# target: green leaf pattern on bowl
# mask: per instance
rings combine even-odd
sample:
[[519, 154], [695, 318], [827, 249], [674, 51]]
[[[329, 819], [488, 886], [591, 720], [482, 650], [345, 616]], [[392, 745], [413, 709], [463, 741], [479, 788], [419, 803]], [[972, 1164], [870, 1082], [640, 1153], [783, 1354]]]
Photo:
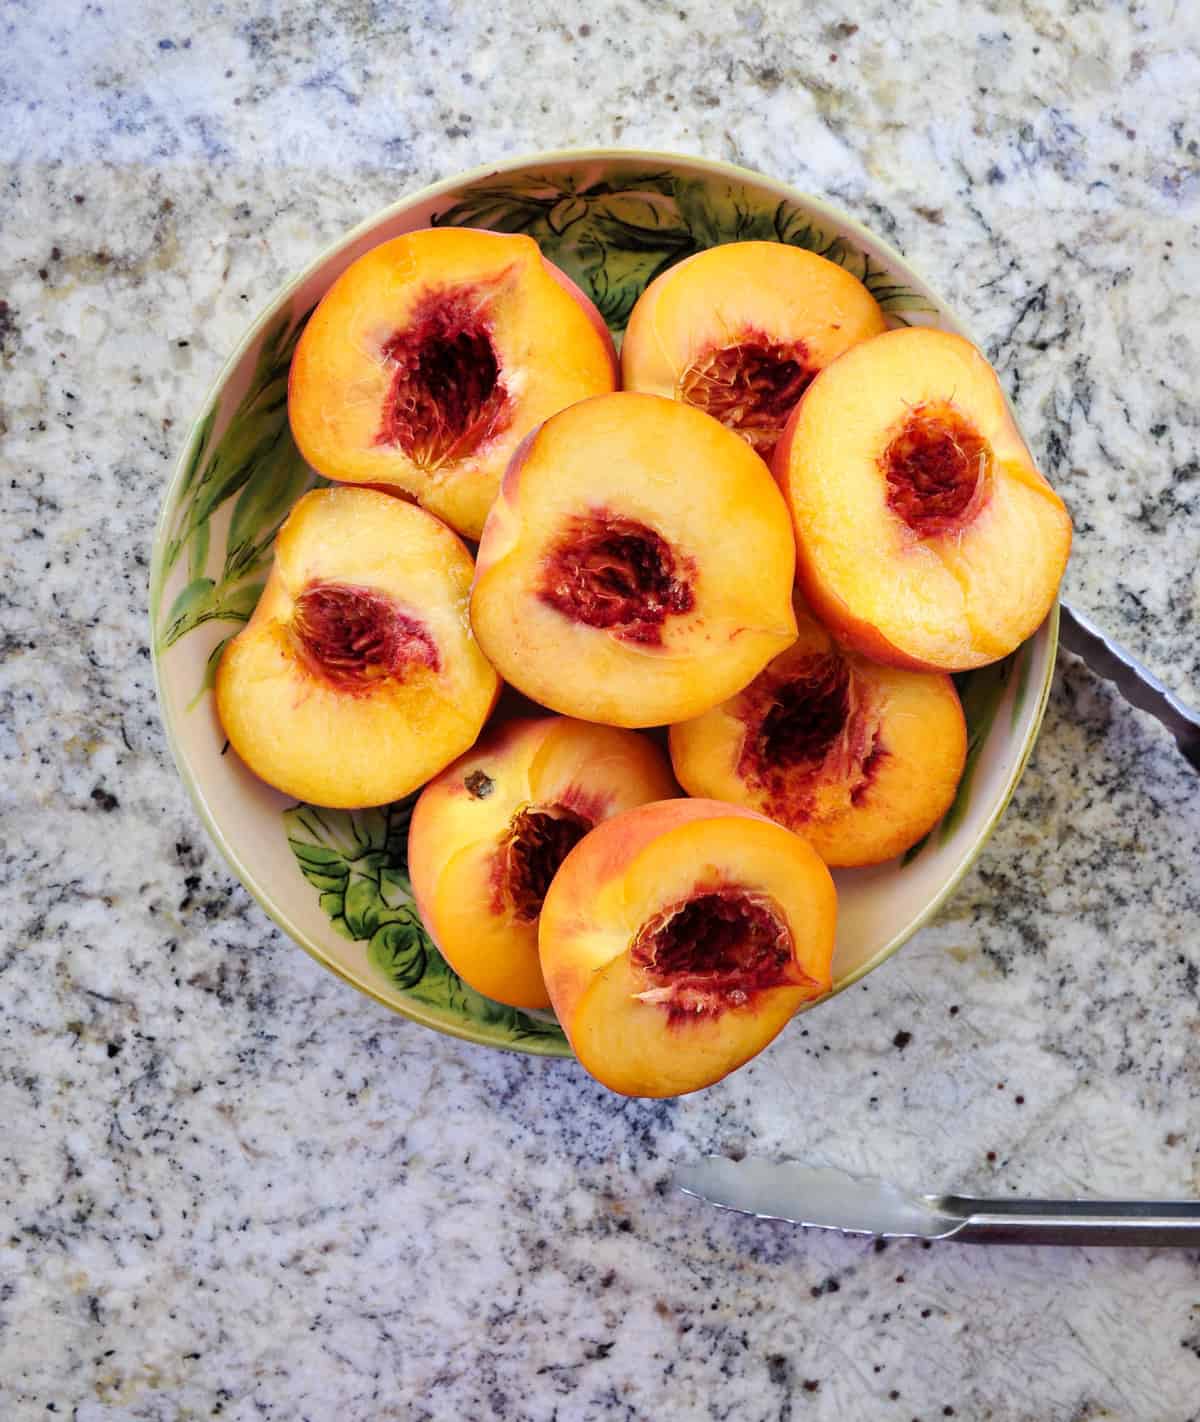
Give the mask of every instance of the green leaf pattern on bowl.
[[685, 178], [669, 172], [649, 172], [577, 185], [571, 178], [532, 177], [475, 185], [433, 221], [440, 225], [473, 226], [531, 235], [549, 257], [589, 293], [615, 335], [623, 331], [635, 301], [649, 282], [679, 261], [711, 246], [736, 241], [775, 241], [806, 248], [840, 264], [861, 280], [898, 325], [906, 311], [934, 309], [922, 295], [899, 283], [864, 251], [815, 225], [799, 206], [785, 201], [765, 201], [745, 184], [730, 180]]
[[[159, 652], [209, 620], [247, 622], [262, 592], [277, 530], [300, 494], [317, 481], [292, 441], [287, 415], [287, 382], [292, 354], [307, 316], [293, 322], [287, 315], [266, 331], [249, 385], [216, 447], [209, 449], [217, 406], [206, 415], [178, 500], [161, 567], [160, 583], [187, 551], [188, 580], [161, 620], [155, 612]], [[213, 515], [235, 497], [221, 569], [214, 577], [207, 570]], [[153, 591], [153, 606], [158, 609], [158, 587]]]
[[319, 895], [319, 903], [337, 932], [350, 940], [365, 942], [368, 961], [391, 987], [451, 1028], [465, 1019], [473, 1023], [475, 1039], [547, 1055], [570, 1055], [565, 1036], [556, 1021], [501, 1005], [474, 991], [455, 974], [435, 947], [417, 912], [407, 869], [407, 836], [413, 801], [414, 797], [387, 807], [349, 812], [299, 805], [283, 813], [288, 841], [302, 874]]

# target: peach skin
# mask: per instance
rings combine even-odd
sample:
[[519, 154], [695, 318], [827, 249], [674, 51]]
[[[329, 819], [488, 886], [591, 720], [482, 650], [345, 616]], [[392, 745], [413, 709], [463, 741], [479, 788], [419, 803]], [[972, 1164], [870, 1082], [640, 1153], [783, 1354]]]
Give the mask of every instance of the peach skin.
[[964, 765], [967, 743], [965, 722], [958, 696], [949, 675], [886, 667], [838, 646], [801, 604], [797, 603], [798, 639], [739, 694], [700, 717], [670, 728], [670, 748], [676, 775], [689, 794], [733, 802], [761, 811], [807, 840], [830, 867], [845, 867], [879, 863], [907, 850], [930, 830], [952, 802]]
[[497, 725], [473, 748], [425, 787], [414, 807], [409, 833], [408, 866], [418, 908], [431, 936], [456, 972], [484, 995], [521, 1009], [550, 1006], [539, 963], [537, 941], [538, 920], [545, 893], [566, 853], [596, 824], [631, 807], [678, 794], [666, 757], [648, 738], [636, 733], [550, 715]]
[[718, 1081], [766, 1046], [803, 1004], [830, 990], [837, 896], [829, 872], [810, 845], [772, 821], [744, 808], [710, 800], [682, 799], [648, 804], [609, 819], [585, 836], [566, 858], [545, 897], [538, 933], [542, 971], [554, 1008], [581, 1064], [603, 1084], [625, 1095], [664, 1097], [687, 1093]]
[[694, 716], [740, 689], [796, 635], [791, 599], [795, 555], [786, 508], [767, 468], [746, 443], [709, 416], [677, 401], [620, 392], [581, 402], [553, 417], [529, 437], [510, 466], [480, 542], [471, 611], [476, 636], [501, 675], [534, 701], [568, 715], [625, 727], [651, 726]]
[[776, 452], [774, 470], [793, 514], [800, 585], [813, 612], [843, 641], [875, 660], [902, 667], [949, 671], [970, 669], [1005, 657], [1037, 629], [1054, 603], [1069, 553], [1072, 523], [1061, 500], [1037, 469], [1013, 422], [995, 373], [975, 347], [959, 336], [931, 329], [913, 328], [890, 331], [851, 349], [816, 377], [790, 419]]
[[523, 436], [546, 417], [582, 398], [617, 388], [616, 359], [610, 335], [594, 304], [526, 236], [447, 227], [414, 231], [377, 246], [354, 262], [331, 287], [311, 317], [296, 348], [289, 379], [289, 415], [296, 444], [309, 464], [330, 479], [390, 488], [415, 498], [465, 536], [477, 540], [506, 465]]
[[776, 242], [746, 241], [712, 247], [678, 263], [649, 284], [631, 313], [621, 352], [622, 388], [679, 399], [711, 414], [740, 435], [768, 462], [789, 416], [813, 376], [850, 347], [887, 329], [883, 313], [865, 286], [841, 266], [810, 251]]
[[498, 697], [499, 679], [477, 646], [464, 614], [474, 564], [464, 545], [445, 525], [418, 507], [378, 491], [344, 488], [314, 490], [299, 499], [277, 537], [272, 571], [250, 622], [226, 647], [216, 675], [216, 706], [225, 734], [244, 763], [270, 785], [305, 802], [351, 809], [391, 802], [416, 789], [474, 742]]

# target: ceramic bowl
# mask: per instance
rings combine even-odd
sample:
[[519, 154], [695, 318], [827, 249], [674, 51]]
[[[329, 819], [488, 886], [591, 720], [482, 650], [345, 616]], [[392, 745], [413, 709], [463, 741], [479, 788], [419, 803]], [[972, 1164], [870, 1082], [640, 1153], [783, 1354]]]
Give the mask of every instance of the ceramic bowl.
[[[570, 1055], [565, 1038], [551, 1015], [518, 1012], [477, 995], [450, 970], [426, 934], [413, 903], [405, 866], [410, 801], [360, 812], [334, 812], [289, 801], [249, 773], [227, 746], [215, 713], [212, 678], [223, 646], [249, 617], [263, 585], [277, 528], [298, 496], [319, 481], [298, 456], [288, 428], [286, 398], [289, 360], [308, 313], [350, 262], [378, 243], [414, 228], [451, 223], [527, 233], [592, 296], [618, 340], [637, 296], [657, 273], [700, 249], [736, 239], [774, 240], [814, 250], [848, 268], [870, 288], [892, 324], [921, 324], [962, 331], [951, 310], [893, 248], [836, 208], [769, 178], [721, 163], [639, 151], [585, 151], [527, 157], [451, 179], [409, 196], [350, 232], [273, 297], [224, 367], [191, 429], [165, 495], [153, 548], [151, 596], [152, 642], [160, 706], [176, 762], [204, 823], [238, 877], [280, 927], [325, 966], [400, 1014], [441, 1031], [489, 1045], [540, 1054]], [[841, 914], [834, 965], [835, 993], [878, 966], [938, 910], [979, 853], [1014, 790], [1039, 728], [1054, 666], [1058, 611], [1006, 661], [958, 678], [970, 733], [966, 771], [952, 809], [928, 837], [902, 858], [867, 870], [837, 872]]]

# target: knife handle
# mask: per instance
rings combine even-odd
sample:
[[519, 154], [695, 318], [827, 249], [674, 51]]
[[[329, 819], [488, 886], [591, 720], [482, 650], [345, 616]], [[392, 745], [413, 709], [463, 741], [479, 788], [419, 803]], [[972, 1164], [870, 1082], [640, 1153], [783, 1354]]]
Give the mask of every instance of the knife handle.
[[1182, 753], [1195, 769], [1200, 770], [1200, 714], [1182, 702], [1151, 672], [1124, 648], [1112, 640], [1094, 623], [1082, 613], [1064, 602], [1060, 606], [1060, 641], [1068, 650], [1081, 657], [1092, 671], [1115, 684], [1126, 701], [1153, 716], [1173, 735]]
[[965, 1243], [996, 1244], [1200, 1247], [1200, 1201], [1078, 1201], [981, 1199], [951, 1196], [938, 1201], [938, 1207], [962, 1219], [962, 1224], [943, 1237]]

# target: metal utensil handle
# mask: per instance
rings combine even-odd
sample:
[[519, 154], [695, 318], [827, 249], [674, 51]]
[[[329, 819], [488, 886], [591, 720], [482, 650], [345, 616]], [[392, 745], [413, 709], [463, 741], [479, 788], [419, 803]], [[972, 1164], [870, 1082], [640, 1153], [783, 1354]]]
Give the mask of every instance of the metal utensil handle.
[[1200, 771], [1200, 714], [1183, 703], [1144, 666], [1125, 649], [1113, 641], [1087, 617], [1066, 603], [1061, 603], [1060, 640], [1067, 649], [1083, 658], [1093, 671], [1114, 683], [1128, 702], [1152, 715], [1172, 733], [1184, 757]]
[[949, 1213], [963, 1216], [963, 1224], [947, 1236], [957, 1241], [974, 1243], [1200, 1247], [1200, 1201], [1077, 1201], [980, 1199], [950, 1196], [941, 1203]]

